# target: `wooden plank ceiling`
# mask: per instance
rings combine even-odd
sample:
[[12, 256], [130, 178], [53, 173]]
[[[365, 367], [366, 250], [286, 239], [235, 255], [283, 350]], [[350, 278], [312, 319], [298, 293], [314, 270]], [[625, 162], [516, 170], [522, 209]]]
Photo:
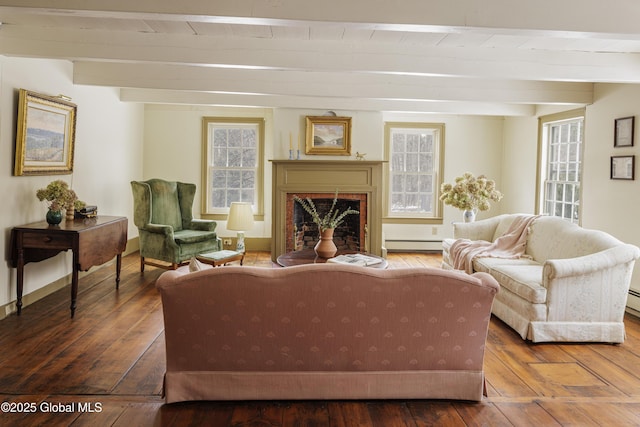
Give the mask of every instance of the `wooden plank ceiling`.
[[534, 114], [540, 104], [582, 106], [593, 102], [594, 83], [640, 83], [640, 2], [584, 0], [521, 2], [498, 0], [410, 0], [396, 1], [362, 0], [316, 2], [304, 0], [194, 0], [183, 2], [144, 0], [81, 1], [65, 0], [0, 0], [0, 55], [60, 59], [74, 62], [74, 83], [121, 88], [122, 101], [343, 110], [390, 111], [517, 116]]

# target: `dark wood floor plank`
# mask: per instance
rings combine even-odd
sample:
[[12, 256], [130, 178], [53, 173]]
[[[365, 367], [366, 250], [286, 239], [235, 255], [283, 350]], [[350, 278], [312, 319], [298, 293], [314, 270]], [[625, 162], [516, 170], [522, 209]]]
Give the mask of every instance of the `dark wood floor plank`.
[[488, 403], [479, 403], [471, 405], [457, 402], [453, 402], [452, 404], [456, 409], [467, 426], [471, 427], [480, 426], [503, 427], [512, 426], [512, 424], [500, 410], [494, 404]]
[[302, 401], [298, 402], [291, 402], [284, 408], [282, 427], [325, 427], [329, 425], [329, 416], [326, 405], [326, 402], [315, 402]]
[[[466, 426], [460, 415], [453, 405], [449, 402], [433, 401], [427, 401], [419, 400], [417, 401], [408, 401], [407, 406], [415, 422], [418, 427], [445, 426], [449, 426], [453, 427], [460, 426]], [[473, 403], [468, 404], [473, 405]]]
[[327, 403], [328, 413], [329, 413], [330, 425], [333, 427], [353, 427], [368, 426], [373, 424], [366, 402], [358, 401], [332, 401]]
[[484, 363], [485, 369], [485, 379], [491, 388], [490, 393], [488, 391], [488, 396], [535, 396], [536, 392], [521, 378], [501, 360], [499, 353], [494, 352], [492, 348], [488, 348], [485, 352], [485, 359]]
[[135, 404], [131, 404], [126, 407], [120, 416], [112, 426], [115, 427], [150, 426], [163, 426], [162, 417], [160, 409], [162, 405], [159, 403], [139, 403]]
[[234, 405], [233, 413], [229, 425], [238, 427], [242, 426], [269, 427], [280, 427], [283, 425], [284, 413], [284, 409], [287, 404], [286, 402], [248, 402]]
[[111, 394], [118, 395], [132, 395], [139, 394], [160, 396], [162, 392], [164, 374], [165, 372], [165, 344], [164, 333], [161, 333], [152, 343], [142, 356], [126, 373], [122, 379], [113, 390]]
[[380, 427], [415, 427], [416, 424], [412, 417], [410, 412], [405, 403], [400, 401], [373, 401], [368, 404], [368, 408], [372, 422], [371, 426]]

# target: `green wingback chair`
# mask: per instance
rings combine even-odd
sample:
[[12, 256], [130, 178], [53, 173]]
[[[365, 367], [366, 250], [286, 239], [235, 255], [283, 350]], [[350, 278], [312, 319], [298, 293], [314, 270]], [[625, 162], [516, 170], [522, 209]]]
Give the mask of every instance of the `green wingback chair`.
[[[221, 240], [217, 236], [215, 230], [217, 223], [211, 220], [194, 219], [192, 215], [192, 209], [196, 188], [195, 184], [177, 182], [158, 179], [152, 179], [145, 181], [131, 181], [134, 204], [134, 223], [138, 227], [141, 262], [141, 272], [144, 272], [145, 264], [163, 268], [175, 269], [197, 254], [221, 250]], [[148, 259], [163, 261], [170, 265], [161, 264]]]

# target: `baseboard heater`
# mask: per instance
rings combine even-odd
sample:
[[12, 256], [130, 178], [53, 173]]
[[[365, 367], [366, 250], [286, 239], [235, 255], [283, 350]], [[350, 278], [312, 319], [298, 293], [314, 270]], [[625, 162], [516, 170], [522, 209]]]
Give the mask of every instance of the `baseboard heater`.
[[385, 239], [384, 244], [387, 251], [406, 251], [408, 250], [413, 251], [436, 252], [442, 252], [442, 240], [407, 240]]
[[630, 289], [628, 293], [633, 296], [639, 298], [640, 298], [640, 291], [637, 291], [633, 289]]

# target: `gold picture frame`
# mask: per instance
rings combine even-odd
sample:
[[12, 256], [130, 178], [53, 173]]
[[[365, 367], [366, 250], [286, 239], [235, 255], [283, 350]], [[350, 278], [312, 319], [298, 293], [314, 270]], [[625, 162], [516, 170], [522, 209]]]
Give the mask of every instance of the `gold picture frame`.
[[351, 117], [321, 116], [306, 116], [306, 142], [305, 153], [315, 155], [351, 155]]
[[73, 171], [73, 166], [77, 105], [72, 103], [61, 97], [53, 97], [36, 93], [20, 88], [19, 95], [18, 124], [15, 155], [14, 176], [29, 175], [68, 174]]

